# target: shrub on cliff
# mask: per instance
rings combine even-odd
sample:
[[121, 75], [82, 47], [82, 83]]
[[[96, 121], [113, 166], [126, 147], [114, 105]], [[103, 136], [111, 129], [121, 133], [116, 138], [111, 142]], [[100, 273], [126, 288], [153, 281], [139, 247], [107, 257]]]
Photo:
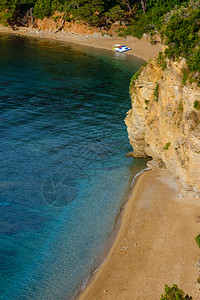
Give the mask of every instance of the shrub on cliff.
[[147, 64], [146, 62], [144, 63], [143, 64], [140, 68], [133, 76], [131, 79], [130, 85], [129, 87], [129, 91], [131, 94], [131, 90], [134, 86], [136, 81], [139, 77], [142, 71]]
[[198, 234], [195, 239], [198, 246], [200, 249], [200, 234]]
[[158, 82], [156, 82], [156, 86], [153, 94], [154, 96], [154, 100], [158, 102], [159, 94], [158, 92], [159, 86]]
[[193, 54], [189, 59], [188, 61], [188, 65], [189, 69], [193, 72], [200, 71], [200, 46], [196, 49], [195, 50]]
[[166, 70], [167, 66], [167, 64], [164, 54], [161, 52], [159, 52], [159, 54], [157, 58], [157, 63], [161, 68], [163, 71]]
[[192, 300], [192, 297], [187, 295], [185, 295], [185, 294], [181, 289], [180, 290], [176, 284], [173, 284], [172, 287], [169, 287], [167, 284], [165, 287], [165, 294], [161, 296], [160, 300]]

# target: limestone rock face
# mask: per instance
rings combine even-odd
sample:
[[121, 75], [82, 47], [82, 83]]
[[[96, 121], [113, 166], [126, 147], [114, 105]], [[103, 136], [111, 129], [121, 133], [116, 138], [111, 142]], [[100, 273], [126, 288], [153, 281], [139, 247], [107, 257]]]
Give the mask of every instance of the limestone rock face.
[[127, 127], [129, 139], [134, 151], [134, 157], [140, 157], [151, 156], [154, 162], [149, 165], [168, 168], [175, 172], [180, 179], [185, 189], [193, 191], [200, 194], [200, 111], [194, 107], [195, 101], [200, 101], [200, 88], [194, 84], [182, 86], [182, 72], [181, 70], [185, 65], [184, 59], [178, 62], [167, 61], [167, 69], [163, 71], [154, 60], [148, 63], [141, 73], [139, 77], [130, 91], [131, 95], [132, 107], [128, 112], [125, 121]]

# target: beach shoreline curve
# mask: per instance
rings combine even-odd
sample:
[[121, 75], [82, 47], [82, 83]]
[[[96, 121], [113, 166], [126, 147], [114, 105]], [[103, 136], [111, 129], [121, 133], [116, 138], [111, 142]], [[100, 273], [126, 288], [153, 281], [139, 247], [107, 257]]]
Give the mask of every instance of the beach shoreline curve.
[[[115, 44], [121, 44], [121, 45], [125, 44], [132, 48], [130, 51], [126, 52], [127, 55], [132, 55], [145, 60], [146, 61], [155, 58], [162, 49], [162, 45], [159, 43], [155, 45], [151, 45], [147, 38], [138, 39], [135, 37], [130, 36], [126, 38], [118, 37], [102, 36], [96, 33], [93, 34], [77, 33], [62, 31], [55, 34], [51, 31], [47, 30], [36, 29], [29, 27], [18, 27], [17, 30], [14, 30], [10, 27], [6, 27], [0, 24], [0, 33], [7, 34], [12, 34], [21, 36], [52, 40], [57, 41], [69, 43], [74, 43], [79, 45], [92, 47], [94, 48], [115, 51], [112, 49]], [[121, 53], [123, 55], [125, 54]]]
[[[164, 169], [160, 170], [158, 169], [145, 172], [139, 176], [137, 181], [132, 190], [131, 196], [123, 212], [118, 232], [113, 244], [105, 261], [94, 275], [89, 281], [86, 287], [75, 299], [87, 300], [104, 299], [122, 299], [153, 300], [158, 299], [164, 291], [165, 284], [171, 285], [175, 283], [195, 300], [199, 299], [200, 294], [196, 284], [198, 270], [195, 265], [198, 261], [199, 252], [194, 240], [198, 230], [198, 224], [196, 216], [200, 214], [200, 201], [187, 198], [181, 199], [177, 197], [180, 191], [180, 186], [178, 180], [171, 171]], [[187, 247], [182, 247], [184, 242]]]

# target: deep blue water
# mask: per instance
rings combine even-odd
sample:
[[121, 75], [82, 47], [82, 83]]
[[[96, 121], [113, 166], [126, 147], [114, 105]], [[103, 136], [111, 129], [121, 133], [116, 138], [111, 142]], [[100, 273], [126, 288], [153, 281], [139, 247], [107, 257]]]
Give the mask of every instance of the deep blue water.
[[143, 62], [138, 59], [121, 54], [117, 56], [112, 52], [42, 40], [23, 38], [12, 36], [0, 35], [0, 117], [0, 277], [0, 299], [14, 300], [60, 300], [69, 298], [92, 271], [114, 227], [117, 215], [124, 201], [133, 176], [144, 167], [145, 161], [128, 158], [124, 155], [131, 150], [123, 120], [130, 105], [128, 90], [130, 78]]

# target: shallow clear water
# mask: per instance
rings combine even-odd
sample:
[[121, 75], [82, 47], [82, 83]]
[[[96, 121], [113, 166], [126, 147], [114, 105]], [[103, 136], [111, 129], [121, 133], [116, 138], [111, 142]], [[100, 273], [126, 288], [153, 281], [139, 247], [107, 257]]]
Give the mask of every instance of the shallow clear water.
[[141, 60], [121, 54], [117, 56], [112, 52], [43, 40], [23, 38], [12, 36], [0, 35], [0, 110], [1, 114], [0, 135], [0, 299], [17, 300], [35, 299], [46, 300], [68, 299], [92, 271], [114, 227], [116, 217], [123, 203], [132, 178], [145, 164], [145, 160], [135, 160], [125, 157], [126, 152], [131, 151], [125, 126], [123, 120], [130, 105], [128, 90], [130, 78], [141, 64]]

